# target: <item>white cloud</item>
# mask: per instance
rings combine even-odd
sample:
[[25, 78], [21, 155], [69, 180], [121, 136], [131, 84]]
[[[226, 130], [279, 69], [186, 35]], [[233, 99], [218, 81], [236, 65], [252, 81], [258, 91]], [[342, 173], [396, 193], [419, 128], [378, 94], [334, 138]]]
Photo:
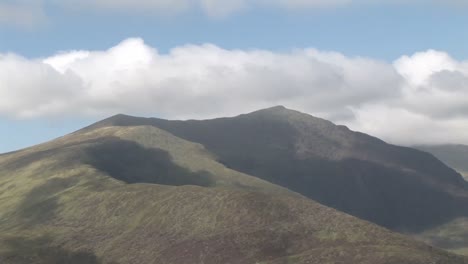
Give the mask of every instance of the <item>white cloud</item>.
[[403, 56], [392, 64], [405, 80], [401, 96], [395, 100], [388, 100], [382, 103], [374, 103], [369, 101], [367, 105], [354, 109], [355, 119], [350, 121], [349, 125], [365, 132], [376, 135], [395, 143], [408, 145], [421, 144], [468, 143], [468, 133], [464, 132], [468, 130], [468, 61], [457, 61], [444, 52], [429, 50], [425, 52], [420, 52], [410, 56]]
[[435, 73], [443, 70], [447, 70], [451, 71], [457, 69], [457, 62], [450, 58], [450, 56], [446, 53], [433, 50], [429, 50], [425, 52], [420, 52], [415, 54], [410, 57], [408, 56], [404, 56], [399, 59], [394, 63], [396, 68], [412, 85], [416, 86], [423, 85], [427, 85], [430, 76]]
[[410, 146], [420, 144], [442, 144], [451, 143], [464, 144], [468, 143], [468, 135], [466, 132], [468, 128], [468, 117], [456, 117], [444, 119], [437, 119], [430, 116], [413, 112], [404, 108], [395, 107], [395, 108], [384, 105], [371, 105], [361, 108], [355, 112], [356, 116], [349, 124], [350, 126], [393, 143]]
[[82, 86], [80, 78], [69, 72], [62, 74], [50, 66], [38, 61], [31, 61], [13, 54], [0, 55], [0, 112], [2, 116], [25, 117], [31, 117], [41, 115], [52, 115], [69, 107], [67, 102], [70, 97], [74, 97], [80, 94]]
[[435, 143], [468, 143], [468, 137], [465, 132], [468, 128], [468, 62], [457, 61], [445, 53], [431, 50], [402, 57], [391, 64], [367, 58], [345, 56], [339, 53], [321, 51], [314, 49], [293, 50], [287, 53], [277, 53], [264, 50], [226, 50], [213, 45], [187, 45], [174, 48], [167, 54], [162, 54], [139, 39], [128, 39], [112, 48], [102, 51], [71, 51], [40, 59], [28, 59], [12, 54], [0, 54], [0, 116], [17, 118], [93, 116], [97, 118], [118, 113], [159, 116], [169, 118], [207, 118], [237, 114], [280, 104], [347, 125], [354, 129], [369, 133], [398, 144]]

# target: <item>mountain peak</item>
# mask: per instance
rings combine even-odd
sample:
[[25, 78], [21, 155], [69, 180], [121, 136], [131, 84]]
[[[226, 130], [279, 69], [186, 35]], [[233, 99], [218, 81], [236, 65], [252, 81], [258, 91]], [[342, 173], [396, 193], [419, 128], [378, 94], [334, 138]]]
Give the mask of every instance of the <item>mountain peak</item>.
[[276, 105], [278, 106], [275, 106], [259, 110], [249, 113], [243, 115], [254, 115], [271, 116], [275, 116], [285, 118], [292, 117], [290, 116], [306, 115], [313, 118], [313, 116], [294, 110], [287, 108], [286, 107], [281, 105]]
[[292, 124], [306, 124], [309, 126], [314, 127], [314, 129], [331, 129], [337, 126], [330, 121], [314, 116], [310, 114], [295, 110], [287, 108], [281, 105], [263, 109], [253, 112], [241, 115], [238, 117], [244, 117], [265, 119], [274, 120], [282, 122], [288, 122]]
[[298, 111], [291, 109], [284, 107], [286, 106], [281, 105], [277, 105], [275, 106], [263, 109], [261, 109], [255, 112], [269, 112], [273, 113], [286, 112], [295, 112], [297, 113]]
[[277, 105], [272, 107], [270, 107], [263, 110], [272, 111], [282, 111], [289, 110], [291, 109], [287, 109], [285, 106], [281, 105]]

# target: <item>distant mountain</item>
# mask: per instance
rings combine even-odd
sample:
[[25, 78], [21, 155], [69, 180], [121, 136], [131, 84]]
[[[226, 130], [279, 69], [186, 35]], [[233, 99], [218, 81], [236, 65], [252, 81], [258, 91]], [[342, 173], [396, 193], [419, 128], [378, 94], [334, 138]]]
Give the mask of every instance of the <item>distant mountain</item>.
[[[238, 118], [240, 123], [229, 125], [231, 119], [225, 119], [224, 129], [206, 134], [216, 143], [203, 145], [186, 140], [153, 126], [136, 125], [145, 119], [117, 116], [93, 126], [47, 143], [12, 153], [0, 155], [0, 263], [11, 264], [85, 263], [89, 264], [108, 263], [208, 264], [229, 263], [237, 264], [262, 263], [279, 264], [283, 263], [416, 264], [436, 263], [445, 264], [468, 263], [467, 259], [439, 250], [325, 206], [277, 185], [229, 168], [216, 160], [220, 153], [224, 155], [220, 160], [234, 168], [248, 162], [233, 151], [244, 150], [245, 156], [254, 158], [251, 166], [272, 165], [270, 159], [282, 157], [285, 145], [299, 154], [287, 160], [276, 159], [280, 166], [289, 161], [302, 165], [314, 155], [308, 149], [318, 135], [312, 135], [310, 141], [304, 141], [304, 150], [288, 145], [290, 126], [276, 127], [261, 119], [272, 110]], [[434, 182], [461, 188], [456, 177], [446, 179], [435, 175]], [[218, 140], [244, 132], [227, 144], [226, 154], [215, 148], [222, 144]], [[326, 152], [321, 159], [338, 160], [331, 152]], [[111, 125], [116, 121], [126, 123], [125, 127]], [[328, 189], [338, 197], [340, 189]], [[275, 177], [282, 174], [273, 174], [271, 181], [284, 179]], [[259, 172], [272, 171], [260, 166]], [[206, 130], [201, 129], [199, 136]]]
[[468, 193], [467, 184], [459, 174], [431, 155], [418, 150], [388, 144], [376, 138], [360, 133], [354, 132], [343, 126], [338, 126], [328, 121], [279, 106], [235, 117], [198, 121], [174, 121], [152, 118], [140, 118], [122, 115], [118, 115], [97, 123], [86, 129], [92, 129], [109, 126], [133, 126], [150, 125], [167, 131], [178, 137], [201, 144], [209, 151], [215, 154], [217, 161], [234, 170], [248, 174], [295, 191], [323, 204], [394, 230], [410, 232], [419, 232], [445, 223], [462, 216], [468, 216]]
[[[442, 225], [428, 229], [418, 235], [418, 238], [426, 242], [442, 248], [450, 249], [458, 253], [468, 255], [468, 217], [458, 217]], [[426, 145], [424, 146], [415, 146], [419, 149], [430, 153], [456, 170], [460, 173], [468, 180], [468, 146], [462, 145]]]
[[416, 146], [415, 148], [428, 152], [432, 154], [462, 174], [466, 178], [468, 178], [468, 146], [464, 145], [434, 145], [432, 146], [427, 145], [423, 146]]

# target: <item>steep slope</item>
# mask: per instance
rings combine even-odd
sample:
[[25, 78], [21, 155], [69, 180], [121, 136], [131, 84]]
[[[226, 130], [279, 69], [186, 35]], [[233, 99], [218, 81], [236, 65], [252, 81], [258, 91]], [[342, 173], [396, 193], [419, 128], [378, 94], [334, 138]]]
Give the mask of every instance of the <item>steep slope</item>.
[[186, 141], [154, 127], [141, 126], [137, 127], [108, 127], [84, 130], [35, 147], [0, 156], [0, 264], [35, 263], [175, 263], [243, 263], [370, 263], [432, 263], [449, 264], [468, 263], [466, 259], [430, 247], [372, 224], [323, 206], [300, 195], [254, 177], [231, 170], [214, 160], [212, 155], [201, 145]]
[[428, 152], [432, 154], [445, 163], [456, 170], [460, 173], [466, 178], [468, 178], [468, 146], [464, 145], [438, 145], [432, 146], [427, 145], [423, 146], [416, 146], [415, 148]]
[[328, 121], [281, 107], [273, 107], [237, 117], [198, 121], [173, 121], [151, 118], [141, 118], [119, 115], [95, 124], [88, 129], [111, 125], [122, 126], [151, 125], [166, 130], [179, 137], [201, 144], [216, 155], [219, 162], [232, 169], [246, 173], [293, 190], [321, 203], [392, 229], [410, 232], [418, 232], [447, 222], [458, 217], [468, 215], [468, 195], [466, 183], [459, 174], [429, 154], [413, 149], [390, 145], [376, 138], [360, 133], [353, 132], [343, 126], [337, 126]]

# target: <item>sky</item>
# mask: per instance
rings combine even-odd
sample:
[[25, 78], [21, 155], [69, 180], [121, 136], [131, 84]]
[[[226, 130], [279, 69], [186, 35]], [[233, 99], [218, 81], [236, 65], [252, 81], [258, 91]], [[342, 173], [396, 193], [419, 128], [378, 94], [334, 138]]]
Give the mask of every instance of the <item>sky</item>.
[[281, 105], [317, 116], [381, 138], [391, 143], [402, 145], [455, 143], [468, 144], [468, 29], [468, 0], [410, 0], [406, 1], [374, 0], [95, 0], [0, 0], [0, 148], [0, 152], [11, 151], [53, 139], [109, 116], [120, 113], [175, 119], [201, 119], [235, 115], [276, 105]]

